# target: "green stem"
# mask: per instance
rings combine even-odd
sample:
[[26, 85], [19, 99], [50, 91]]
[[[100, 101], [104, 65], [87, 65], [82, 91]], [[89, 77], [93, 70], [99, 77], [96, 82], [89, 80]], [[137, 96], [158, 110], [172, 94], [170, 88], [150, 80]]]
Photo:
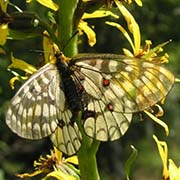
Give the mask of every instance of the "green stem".
[[[62, 48], [64, 48], [60, 50], [62, 51], [63, 50], [65, 55], [69, 56], [70, 57], [77, 53], [77, 37], [75, 37], [72, 39], [71, 39], [74, 32], [75, 34], [76, 29], [73, 26], [74, 23], [73, 22], [74, 12], [77, 5], [77, 1], [75, 0], [60, 0], [56, 2], [60, 3], [59, 4], [60, 10], [59, 8], [58, 15], [58, 39], [60, 43]], [[70, 38], [71, 40], [70, 43], [67, 44], [67, 43]]]
[[[75, 33], [77, 29], [77, 24], [75, 25], [74, 21], [74, 16], [75, 10], [77, 6], [78, 1], [76, 0], [60, 0], [56, 2], [58, 2], [60, 8], [57, 15], [58, 15], [58, 23], [57, 21], [58, 27], [58, 41], [59, 41], [62, 48], [66, 47], [64, 48], [66, 49], [61, 49], [61, 51], [63, 50], [65, 55], [70, 57], [77, 53], [77, 37], [76, 37], [72, 39], [71, 40], [73, 33]], [[80, 130], [82, 134], [82, 144], [80, 149], [78, 153], [77, 153], [79, 161], [79, 166], [82, 180], [99, 180], [99, 176], [98, 171], [96, 159], [96, 153], [98, 149], [100, 143], [93, 139], [88, 137], [84, 132], [84, 130], [80, 121], [81, 119], [81, 112], [80, 112], [77, 118], [77, 122]], [[67, 43], [69, 39], [71, 39], [68, 45]]]
[[83, 140], [82, 145], [80, 149], [77, 154], [78, 156], [79, 162], [79, 166], [81, 175], [81, 179], [84, 180], [97, 180], [101, 179], [99, 177], [97, 164], [96, 157], [96, 153], [98, 149], [99, 145], [99, 142], [93, 139], [88, 137], [85, 135], [84, 137], [83, 135]]

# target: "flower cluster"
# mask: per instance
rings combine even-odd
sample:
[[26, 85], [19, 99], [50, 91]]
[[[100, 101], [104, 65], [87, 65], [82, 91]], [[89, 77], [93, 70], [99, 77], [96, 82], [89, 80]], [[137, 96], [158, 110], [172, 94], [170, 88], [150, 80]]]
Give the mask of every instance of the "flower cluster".
[[34, 161], [35, 172], [31, 173], [17, 174], [18, 177], [22, 178], [29, 177], [33, 177], [38, 175], [43, 174], [44, 176], [42, 180], [45, 180], [51, 177], [60, 180], [78, 180], [80, 179], [79, 170], [73, 165], [78, 165], [78, 161], [77, 156], [73, 156], [66, 159], [62, 157], [62, 153], [56, 148], [54, 146], [54, 150], [51, 150], [51, 154], [50, 155], [46, 155], [46, 157], [43, 157], [41, 156], [38, 161]]

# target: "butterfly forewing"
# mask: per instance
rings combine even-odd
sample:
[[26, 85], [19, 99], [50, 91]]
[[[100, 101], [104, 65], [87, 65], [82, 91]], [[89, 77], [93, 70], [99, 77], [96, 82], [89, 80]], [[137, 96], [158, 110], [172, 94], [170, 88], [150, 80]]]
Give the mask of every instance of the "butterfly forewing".
[[124, 56], [111, 54], [85, 54], [80, 56], [76, 56], [72, 61], [74, 72], [77, 80], [77, 84], [80, 83], [82, 87], [83, 91], [85, 91], [87, 102], [83, 100], [82, 104], [84, 105], [83, 120], [83, 125], [86, 133], [90, 136], [102, 141], [113, 140], [117, 139], [125, 133], [129, 126], [133, 114], [131, 113], [141, 111], [152, 106], [165, 97], [170, 90], [174, 82], [174, 76], [166, 69], [152, 62], [134, 58], [129, 58]]
[[[52, 64], [48, 64], [44, 66], [26, 81], [12, 99], [8, 110], [6, 116], [6, 122], [9, 127], [16, 133], [20, 136], [31, 139], [38, 139], [49, 135], [54, 132], [57, 126], [57, 111], [60, 111], [56, 107], [57, 101], [59, 100], [59, 96], [56, 96], [57, 93], [64, 97], [63, 93], [58, 87], [58, 83], [60, 79], [56, 69]], [[65, 98], [61, 98], [64, 107], [64, 102]]]
[[79, 68], [77, 71], [77, 76], [81, 77], [81, 83], [87, 93], [91, 96], [96, 99], [103, 99], [108, 103], [118, 98], [119, 104], [119, 108], [122, 109], [122, 113], [127, 112], [134, 112], [141, 111], [153, 105], [165, 97], [168, 93], [172, 87], [174, 83], [174, 76], [171, 72], [164, 68], [152, 62], [141, 59], [133, 58], [129, 58], [124, 56], [111, 54], [97, 54], [89, 56], [85, 55], [75, 59], [75, 66]]

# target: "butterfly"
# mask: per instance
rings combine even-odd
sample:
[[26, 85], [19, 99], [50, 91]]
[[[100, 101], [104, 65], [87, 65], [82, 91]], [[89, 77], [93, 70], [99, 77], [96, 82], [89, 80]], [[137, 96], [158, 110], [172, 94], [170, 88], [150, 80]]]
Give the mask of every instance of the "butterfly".
[[133, 113], [142, 111], [152, 106], [162, 99], [166, 97], [174, 83], [174, 76], [170, 71], [158, 64], [158, 61], [148, 61], [143, 59], [126, 57], [121, 55], [111, 54], [79, 54], [67, 60], [61, 53], [56, 55], [56, 63], [49, 63], [43, 66], [28, 79], [20, 88], [12, 99], [6, 114], [6, 122], [12, 131], [22, 137], [30, 139], [40, 139], [47, 136], [51, 136], [51, 140], [61, 151], [69, 155], [76, 153], [80, 149], [82, 138], [78, 123], [76, 122], [77, 114], [80, 111], [82, 115], [80, 123], [84, 131], [88, 136], [100, 141], [112, 141], [121, 137], [127, 130], [131, 122]]

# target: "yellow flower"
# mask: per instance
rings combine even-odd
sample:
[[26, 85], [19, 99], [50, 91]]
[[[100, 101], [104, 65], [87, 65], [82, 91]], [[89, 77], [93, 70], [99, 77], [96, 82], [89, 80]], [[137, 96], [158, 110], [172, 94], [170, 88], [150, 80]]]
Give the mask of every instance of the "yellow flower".
[[[146, 110], [143, 111], [155, 122], [163, 127], [167, 136], [169, 135], [169, 129], [167, 124], [155, 116], [151, 113]], [[162, 108], [161, 109], [162, 111]]]
[[9, 69], [14, 68], [19, 69], [27, 73], [28, 74], [34, 74], [32, 73], [36, 72], [37, 69], [32, 65], [20, 59], [15, 58], [12, 53], [11, 55], [11, 59], [12, 63], [8, 66], [8, 70], [12, 72], [14, 75], [14, 77], [10, 79], [9, 83], [10, 83], [11, 88], [14, 89], [14, 85], [15, 81], [27, 80], [28, 76], [22, 76], [17, 73], [14, 71], [13, 71]]
[[[59, 8], [57, 4], [51, 0], [35, 0], [38, 2], [42, 5], [51, 9], [55, 11], [57, 11]], [[33, 0], [26, 0], [27, 3], [29, 3]]]
[[173, 161], [172, 159], [168, 159], [168, 149], [167, 145], [165, 141], [159, 141], [157, 137], [154, 135], [153, 134], [153, 139], [154, 139], [157, 145], [159, 152], [163, 165], [163, 180], [180, 180], [180, 167], [177, 167]]
[[59, 180], [76, 180], [80, 179], [79, 176], [79, 171], [72, 165], [78, 165], [78, 161], [77, 156], [73, 156], [66, 159], [62, 157], [62, 154], [55, 146], [53, 151], [51, 151], [51, 155], [46, 155], [46, 157], [45, 158], [41, 156], [40, 157], [38, 160], [39, 161], [34, 161], [35, 172], [31, 173], [17, 174], [17, 176], [21, 178], [30, 177], [36, 176], [40, 174], [45, 174], [45, 177], [41, 180], [45, 180], [51, 177], [55, 178]]
[[84, 13], [81, 20], [78, 25], [78, 28], [81, 36], [82, 32], [82, 31], [86, 34], [88, 38], [88, 42], [91, 47], [95, 45], [96, 43], [96, 35], [93, 29], [89, 26], [87, 22], [83, 21], [86, 19], [99, 18], [108, 17], [106, 16], [111, 16], [115, 18], [118, 18], [118, 16], [110, 11], [104, 10], [98, 10], [91, 13]]
[[134, 18], [131, 14], [120, 1], [116, 0], [113, 1], [116, 3], [116, 4], [121, 13], [124, 17], [127, 23], [128, 28], [129, 32], [133, 35], [133, 42], [130, 36], [126, 30], [120, 25], [117, 23], [111, 22], [107, 22], [108, 25], [109, 23], [109, 25], [117, 27], [123, 34], [129, 42], [133, 50], [134, 57], [135, 56], [137, 56], [139, 54], [140, 48], [141, 39], [139, 26], [138, 25]]
[[[117, 28], [122, 32], [124, 36], [130, 44], [132, 48], [133, 52], [125, 48], [123, 48], [124, 53], [126, 56], [142, 58], [148, 60], [153, 60], [155, 59], [156, 61], [161, 63], [168, 62], [168, 57], [167, 53], [159, 57], [157, 57], [157, 54], [163, 51], [162, 47], [168, 43], [168, 42], [163, 43], [159, 45], [152, 49], [150, 47], [152, 44], [150, 40], [146, 40], [145, 42], [145, 46], [142, 48], [141, 42], [141, 38], [140, 29], [138, 24], [135, 19], [132, 15], [122, 3], [121, 1], [115, 0], [114, 0], [119, 10], [123, 16], [126, 21], [128, 30], [127, 30], [119, 24], [114, 22], [106, 22], [106, 24], [110, 25]], [[135, 2], [139, 3], [141, 1], [137, 1]]]
[[[7, 37], [8, 33], [8, 22], [7, 22], [0, 24], [0, 45], [4, 45], [6, 42]], [[9, 1], [7, 0], [8, 1], [0, 0], [0, 8], [1, 14], [6, 14], [7, 6]]]
[[92, 47], [93, 46], [96, 44], [96, 35], [92, 28], [89, 27], [87, 23], [88, 22], [80, 21], [79, 25], [78, 26], [79, 30], [83, 30], [84, 32], [87, 36], [89, 45]]
[[31, 74], [32, 74], [38, 70], [33, 66], [34, 65], [29, 64], [22, 60], [14, 57], [12, 53], [11, 55], [11, 59], [12, 63], [7, 67], [10, 68], [16, 68], [26, 72], [26, 73]]
[[[135, 19], [122, 3], [122, 2], [118, 0], [114, 0], [115, 3], [126, 21], [127, 25], [127, 30], [119, 24], [114, 22], [107, 22], [105, 23], [109, 25], [115, 27], [120, 30], [131, 46], [132, 48], [132, 52], [129, 50], [124, 48], [123, 50], [125, 55], [129, 57], [136, 57], [144, 59], [150, 61], [154, 61], [159, 64], [168, 62], [168, 57], [167, 53], [165, 53], [161, 56], [157, 56], [157, 54], [162, 52], [163, 51], [162, 47], [166, 45], [168, 42], [163, 43], [151, 49], [152, 42], [150, 40], [146, 40], [145, 42], [145, 46], [142, 48], [141, 42], [141, 38], [140, 29], [138, 24]], [[169, 133], [168, 125], [158, 118], [159, 116], [163, 115], [163, 110], [160, 105], [155, 105], [159, 110], [159, 112], [155, 115], [154, 115], [150, 112], [146, 110], [144, 112], [154, 121], [163, 127], [167, 136]], [[161, 102], [162, 104], [165, 98], [165, 96], [164, 98]]]

